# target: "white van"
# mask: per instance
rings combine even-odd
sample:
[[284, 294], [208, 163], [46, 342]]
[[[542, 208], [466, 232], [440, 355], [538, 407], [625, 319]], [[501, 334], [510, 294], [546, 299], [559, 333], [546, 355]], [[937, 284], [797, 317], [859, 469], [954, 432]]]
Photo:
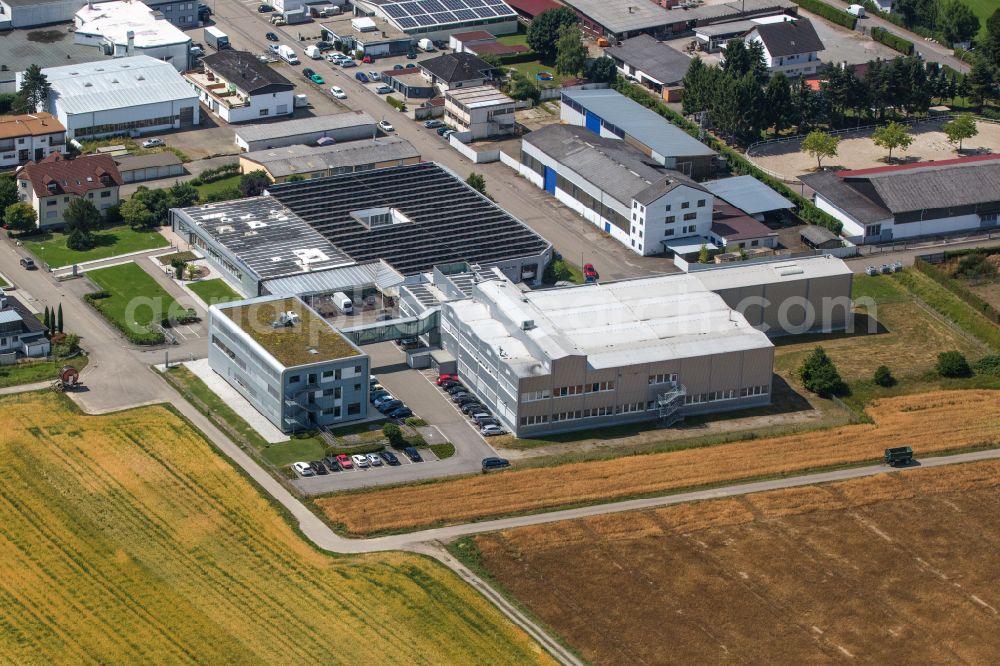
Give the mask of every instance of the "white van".
[[863, 6], [858, 4], [852, 4], [846, 9], [847, 13], [859, 18], [865, 18], [865, 10]]
[[417, 47], [426, 52], [431, 52], [436, 51], [432, 40], [428, 38], [423, 38], [417, 41]]
[[277, 52], [279, 56], [288, 63], [292, 65], [298, 65], [300, 62], [294, 50], [289, 46], [285, 45], [280, 45]]
[[334, 303], [343, 313], [348, 315], [353, 314], [353, 301], [343, 292], [336, 292], [333, 296]]
[[314, 45], [309, 45], [304, 50], [305, 55], [312, 59], [318, 60], [323, 58], [323, 54], [318, 47]]

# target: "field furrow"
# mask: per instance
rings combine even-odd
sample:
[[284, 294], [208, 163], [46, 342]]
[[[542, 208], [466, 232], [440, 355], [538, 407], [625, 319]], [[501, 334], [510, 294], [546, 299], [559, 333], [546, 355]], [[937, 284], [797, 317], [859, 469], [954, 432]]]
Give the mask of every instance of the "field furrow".
[[99, 417], [83, 417], [61, 396], [42, 393], [0, 397], [8, 427], [0, 432], [0, 552], [6, 571], [0, 579], [0, 662], [21, 663], [302, 663], [499, 664], [552, 663], [539, 647], [457, 577], [426, 559], [398, 553], [339, 558], [317, 551], [299, 537], [267, 500], [179, 418], [160, 406]]

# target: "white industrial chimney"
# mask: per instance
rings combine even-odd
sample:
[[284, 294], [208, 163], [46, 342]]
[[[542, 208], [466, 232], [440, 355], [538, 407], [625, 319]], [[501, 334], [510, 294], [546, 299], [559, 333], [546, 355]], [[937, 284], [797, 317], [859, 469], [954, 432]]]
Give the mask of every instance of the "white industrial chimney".
[[135, 38], [134, 31], [130, 30], [127, 33], [127, 42], [126, 55], [130, 56], [134, 55], [134, 42]]

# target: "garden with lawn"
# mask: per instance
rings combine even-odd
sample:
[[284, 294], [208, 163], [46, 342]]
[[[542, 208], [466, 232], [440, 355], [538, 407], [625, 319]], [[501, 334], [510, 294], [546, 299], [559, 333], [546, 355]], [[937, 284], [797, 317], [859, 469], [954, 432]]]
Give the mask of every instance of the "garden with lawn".
[[86, 296], [87, 300], [132, 342], [138, 344], [157, 344], [163, 342], [163, 332], [149, 327], [168, 317], [178, 320], [186, 319], [190, 313], [182, 307], [147, 273], [132, 261], [121, 265], [90, 271], [85, 275], [101, 290]]
[[54, 231], [20, 238], [25, 248], [41, 261], [54, 268], [90, 261], [104, 259], [120, 255], [168, 246], [167, 240], [155, 230], [136, 231], [127, 226], [119, 226], [92, 232], [97, 245], [91, 249], [82, 251], [70, 249], [67, 245], [68, 234]]
[[242, 300], [243, 297], [234, 290], [221, 278], [215, 278], [191, 283], [188, 285], [191, 291], [198, 295], [207, 305], [230, 302], [231, 301]]
[[212, 182], [195, 185], [195, 188], [198, 190], [201, 201], [207, 201], [212, 195], [216, 195], [231, 190], [238, 190], [241, 174], [237, 174]]
[[83, 369], [88, 363], [88, 357], [80, 355], [69, 361], [62, 360], [44, 361], [23, 361], [15, 364], [0, 366], [0, 387], [6, 387], [27, 384], [44, 381], [55, 381], [59, 375], [60, 368], [68, 364], [73, 365], [78, 371]]

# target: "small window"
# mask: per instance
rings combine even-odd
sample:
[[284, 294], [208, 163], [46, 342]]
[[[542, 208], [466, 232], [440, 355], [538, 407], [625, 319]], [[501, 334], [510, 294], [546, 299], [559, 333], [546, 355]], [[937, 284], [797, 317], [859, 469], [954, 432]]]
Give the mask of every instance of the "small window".
[[361, 411], [361, 407], [360, 403], [352, 403], [348, 405], [347, 410], [348, 415], [358, 415]]
[[684, 209], [688, 209], [690, 206], [690, 202], [686, 201], [681, 203], [681, 208]]
[[109, 198], [111, 195], [111, 191], [107, 190], [106, 191], [102, 191], [100, 195], [101, 197], [102, 198]]
[[671, 204], [666, 204], [665, 209], [667, 212], [671, 211]]
[[674, 222], [675, 222], [676, 217], [672, 215], [670, 216], [666, 216], [665, 220], [663, 221], [667, 224], [670, 224]]
[[267, 108], [263, 108], [259, 110], [259, 116], [263, 117], [269, 115], [269, 109]]
[[290, 375], [288, 379], [288, 383], [290, 384], [299, 383], [300, 379], [301, 379], [299, 375]]
[[688, 213], [684, 214], [683, 218], [686, 222], [687, 221], [693, 220], [697, 218], [697, 213], [695, 212], [690, 212], [692, 213]]
[[706, 200], [704, 199], [699, 199], [697, 205], [699, 207], [704, 207], [706, 203]]

